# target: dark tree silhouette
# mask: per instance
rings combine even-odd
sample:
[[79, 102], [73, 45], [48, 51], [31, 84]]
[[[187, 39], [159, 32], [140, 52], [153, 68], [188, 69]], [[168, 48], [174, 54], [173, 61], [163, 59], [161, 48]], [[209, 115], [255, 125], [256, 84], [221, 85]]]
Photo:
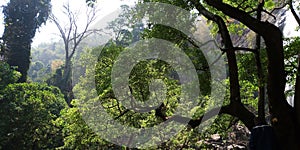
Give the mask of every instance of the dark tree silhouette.
[[[187, 1], [183, 0], [164, 1], [163, 2], [177, 5], [186, 9], [197, 9], [200, 15], [202, 15], [209, 20], [214, 22], [218, 28], [218, 33], [221, 37], [222, 52], [226, 53], [228, 63], [230, 87], [230, 104], [221, 107], [220, 114], [227, 114], [236, 117], [246, 125], [250, 129], [261, 123], [265, 123], [264, 99], [269, 103], [269, 112], [271, 115], [271, 124], [275, 132], [276, 137], [281, 148], [286, 149], [300, 149], [300, 145], [297, 139], [300, 132], [300, 102], [300, 78], [299, 74], [300, 68], [298, 63], [297, 73], [297, 77], [295, 86], [294, 105], [293, 107], [288, 104], [285, 93], [286, 81], [285, 63], [284, 58], [283, 35], [280, 29], [275, 24], [262, 19], [261, 16], [262, 12], [272, 15], [271, 13], [266, 10], [267, 1], [262, 0], [260, 1], [242, 1], [235, 5], [235, 1], [209, 0], [205, 0], [201, 1], [197, 0], [191, 0]], [[258, 116], [245, 107], [245, 105], [242, 101], [240, 88], [239, 69], [237, 66], [236, 51], [247, 51], [255, 54], [256, 62], [257, 74], [259, 81], [259, 87]], [[228, 22], [225, 22], [224, 16], [231, 18], [244, 25], [249, 29], [256, 33], [256, 45], [254, 49], [247, 47], [236, 47], [232, 41], [228, 26]], [[261, 37], [264, 41], [265, 45], [267, 63], [264, 70], [262, 66], [260, 55], [261, 45], [260, 47]], [[296, 21], [300, 24], [300, 19], [293, 7], [292, 0], [275, 9], [281, 9], [288, 4]], [[202, 117], [190, 120], [189, 125], [194, 128], [200, 125], [201, 122], [209, 117], [204, 118]], [[185, 117], [177, 116], [167, 118], [165, 114], [159, 113], [161, 118], [177, 121], [186, 119]], [[213, 109], [206, 114], [214, 113], [215, 109]], [[251, 7], [254, 9], [248, 11], [245, 9]], [[252, 2], [250, 6], [247, 2]], [[266, 96], [265, 91], [264, 87], [266, 87]], [[264, 76], [263, 72], [267, 72]], [[145, 3], [149, 1], [144, 0]]]
[[30, 60], [30, 52], [32, 40], [35, 35], [37, 29], [44, 23], [45, 23], [48, 18], [51, 7], [50, 0], [11, 0], [7, 5], [3, 7], [4, 20], [5, 24], [5, 29], [2, 37], [4, 48], [4, 58], [10, 66], [16, 66], [18, 70], [22, 75], [18, 82], [25, 82], [26, 80], [27, 72], [29, 68]]

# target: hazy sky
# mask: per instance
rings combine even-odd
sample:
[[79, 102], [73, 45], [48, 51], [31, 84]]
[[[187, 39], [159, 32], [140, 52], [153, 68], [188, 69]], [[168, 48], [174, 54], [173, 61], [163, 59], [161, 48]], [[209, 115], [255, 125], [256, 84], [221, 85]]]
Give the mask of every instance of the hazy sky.
[[[129, 5], [133, 5], [136, 0], [98, 0], [98, 3], [97, 1], [99, 11], [97, 16], [97, 20], [99, 20], [109, 14], [120, 8], [121, 5], [125, 4]], [[55, 25], [51, 22], [47, 21], [46, 25], [43, 25], [37, 32], [32, 44], [33, 46], [37, 46], [39, 43], [44, 42], [50, 42], [51, 40], [55, 40], [59, 38], [58, 34], [58, 30]], [[81, 17], [83, 22], [84, 22], [84, 16], [85, 10], [84, 12], [85, 4], [86, 6], [85, 0], [70, 0], [70, 6], [72, 10], [74, 10], [82, 12], [82, 16], [79, 17]], [[52, 10], [54, 14], [59, 18], [62, 14], [62, 7], [64, 3], [68, 2], [68, 0], [52, 0]], [[0, 29], [0, 35], [4, 34], [3, 33], [3, 15], [4, 14], [0, 13], [0, 24], [1, 22]], [[0, 4], [1, 6], [6, 4], [9, 0], [0, 0]], [[2, 13], [2, 9], [1, 7], [1, 11]]]
[[[98, 7], [100, 10], [97, 16], [97, 20], [101, 20], [104, 17], [118, 9], [122, 4], [133, 5], [136, 0], [97, 0]], [[51, 40], [55, 40], [59, 39], [58, 32], [58, 30], [54, 24], [48, 21], [47, 23], [40, 28], [39, 29], [34, 39], [33, 40], [33, 46], [37, 46], [39, 43], [44, 42], [51, 42]], [[300, 34], [299, 32], [295, 32], [295, 28], [297, 24], [294, 19], [290, 12], [286, 15], [288, 16], [286, 22], [288, 22], [286, 25], [284, 32], [286, 36], [299, 36]], [[62, 15], [62, 7], [64, 3], [68, 2], [68, 0], [52, 0], [52, 10], [53, 12], [56, 16], [61, 17]], [[70, 5], [72, 9], [76, 10], [80, 10], [80, 12], [83, 12], [81, 18], [83, 18], [82, 22], [84, 22], [84, 13], [85, 0], [70, 0]], [[4, 26], [3, 25], [3, 15], [4, 14], [0, 13], [0, 36], [2, 35]], [[0, 6], [4, 5], [10, 0], [0, 0]], [[1, 13], [2, 11], [2, 6], [0, 9]]]

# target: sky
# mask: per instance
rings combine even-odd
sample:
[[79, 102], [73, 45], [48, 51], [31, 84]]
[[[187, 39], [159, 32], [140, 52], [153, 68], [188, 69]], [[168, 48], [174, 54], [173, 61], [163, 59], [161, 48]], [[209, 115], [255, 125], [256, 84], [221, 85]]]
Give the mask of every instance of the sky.
[[[53, 23], [48, 20], [46, 24], [41, 26], [38, 30], [34, 39], [33, 40], [32, 46], [34, 47], [38, 46], [38, 44], [45, 42], [47, 42], [56, 41], [60, 39], [59, 34], [57, 27]], [[107, 16], [118, 9], [122, 4], [133, 5], [137, 1], [135, 0], [97, 0], [98, 7], [99, 11], [97, 17], [98, 21]], [[82, 12], [80, 18], [83, 19], [82, 22], [84, 22], [84, 8], [86, 8], [82, 6], [86, 6], [85, 0], [52, 0], [52, 11], [55, 15], [59, 17], [63, 16], [62, 9], [63, 4], [69, 1], [70, 1], [70, 6], [72, 10], [76, 10]], [[289, 13], [287, 19], [288, 25], [287, 23], [285, 29], [284, 33], [288, 36], [299, 36], [300, 34], [299, 32], [295, 32], [295, 27], [296, 29], [297, 24], [292, 16], [290, 12]], [[0, 37], [2, 34], [4, 29], [3, 22], [3, 15], [4, 14], [0, 13]], [[0, 6], [4, 5], [10, 0], [0, 0]], [[2, 8], [0, 8], [1, 13], [2, 12]]]
[[[38, 44], [46, 42], [49, 42], [59, 40], [59, 33], [57, 28], [53, 23], [48, 20], [45, 25], [42, 25], [38, 30], [34, 39], [33, 40], [32, 46], [34, 47], [38, 46]], [[97, 8], [99, 9], [97, 17], [97, 20], [101, 20], [104, 17], [111, 13], [120, 8], [120, 6], [124, 4], [129, 5], [134, 5], [134, 4], [136, 0], [97, 0]], [[63, 15], [62, 11], [62, 7], [64, 3], [65, 4], [69, 1], [70, 1], [70, 6], [72, 10], [79, 11], [80, 13], [79, 18], [84, 22], [85, 17], [84, 19], [85, 7], [83, 6], [86, 6], [85, 0], [51, 0], [52, 6], [52, 11], [55, 16], [59, 17]], [[0, 0], [0, 6], [2, 6], [6, 4], [9, 0]], [[3, 23], [3, 15], [4, 14], [0, 13], [0, 24], [4, 24]], [[4, 26], [0, 25], [0, 35], [2, 35], [3, 34]], [[2, 13], [2, 7], [0, 10]], [[82, 27], [85, 24], [81, 24]]]

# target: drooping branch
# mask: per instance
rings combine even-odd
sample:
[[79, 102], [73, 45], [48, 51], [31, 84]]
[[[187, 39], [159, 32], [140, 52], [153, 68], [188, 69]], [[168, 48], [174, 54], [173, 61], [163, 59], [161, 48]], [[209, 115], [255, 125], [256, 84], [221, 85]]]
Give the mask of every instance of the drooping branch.
[[[189, 121], [189, 125], [194, 128], [200, 125], [200, 123], [204, 122], [215, 116], [217, 113], [220, 114], [228, 114], [232, 116], [236, 117], [244, 123], [248, 129], [252, 129], [253, 128], [255, 124], [254, 124], [253, 120], [255, 116], [249, 111], [240, 103], [235, 102], [228, 105], [217, 108], [212, 109], [209, 111], [205, 113], [206, 114], [196, 119], [192, 119]], [[180, 120], [181, 118], [177, 116]], [[174, 120], [178, 120], [179, 119], [174, 119]], [[219, 112], [219, 113], [217, 112], [218, 110]]]
[[[195, 1], [191, 1], [196, 7], [199, 13], [203, 15], [210, 20], [212, 20], [217, 23], [225, 48], [229, 50], [226, 53], [228, 58], [229, 68], [230, 74], [229, 72], [230, 82], [230, 95], [231, 93], [230, 101], [231, 101], [229, 105], [221, 107], [221, 113], [226, 113], [236, 117], [243, 121], [246, 126], [250, 129], [254, 126], [254, 114], [249, 111], [241, 102], [239, 87], [238, 78], [237, 65], [235, 53], [233, 45], [228, 31], [226, 25], [220, 16], [215, 15], [205, 9], [198, 1], [194, 0]], [[195, 127], [199, 125], [203, 121], [217, 114], [213, 112], [219, 109], [217, 108], [213, 109], [205, 114], [207, 114], [205, 118], [201, 117], [196, 119], [192, 119], [180, 116], [173, 116], [169, 118], [162, 112], [163, 105], [156, 109], [156, 116], [160, 117], [164, 121], [168, 120], [180, 122], [185, 123], [189, 120], [189, 124], [191, 127]], [[191, 40], [187, 38], [190, 43], [195, 46], [199, 48], [199, 46]]]
[[[254, 125], [254, 114], [251, 112], [246, 108], [244, 106], [241, 102], [240, 91], [240, 87], [238, 77], [238, 70], [236, 57], [235, 52], [235, 50], [239, 49], [243, 49], [241, 48], [237, 48], [233, 47], [232, 40], [231, 40], [229, 32], [225, 23], [221, 17], [213, 14], [204, 8], [201, 4], [196, 2], [197, 1], [193, 1], [198, 11], [202, 14], [207, 18], [214, 21], [218, 25], [219, 29], [224, 45], [225, 49], [228, 49], [228, 51], [225, 51], [227, 55], [228, 61], [230, 85], [230, 103], [229, 105], [222, 108], [220, 113], [226, 113], [239, 118], [250, 130]], [[229, 110], [224, 108], [228, 108], [226, 107], [230, 108]], [[224, 110], [228, 110], [229, 111], [224, 111]], [[249, 50], [251, 49], [246, 49]]]

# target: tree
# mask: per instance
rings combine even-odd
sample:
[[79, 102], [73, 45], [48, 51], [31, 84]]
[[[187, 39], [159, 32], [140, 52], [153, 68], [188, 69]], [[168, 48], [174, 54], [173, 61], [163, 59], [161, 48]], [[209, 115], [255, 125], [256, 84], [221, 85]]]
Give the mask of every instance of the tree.
[[[300, 122], [300, 73], [300, 54], [299, 50], [296, 49], [294, 56], [298, 56], [296, 60], [298, 59], [297, 66], [298, 67], [293, 69], [297, 70], [296, 75], [296, 81], [294, 85], [295, 89], [294, 87], [295, 92], [294, 99], [294, 114], [296, 118], [296, 122], [299, 128]], [[295, 1], [291, 0], [287, 2], [293, 15], [299, 26], [300, 28], [300, 18], [296, 12], [294, 6], [294, 2]], [[296, 43], [298, 44], [299, 40], [299, 36], [298, 39], [296, 39], [294, 43]], [[296, 130], [298, 134], [300, 133], [300, 129], [298, 129]], [[297, 48], [299, 46], [297, 45], [296, 45]], [[298, 5], [299, 6], [299, 2]], [[299, 11], [299, 7], [298, 8]]]
[[63, 96], [60, 92], [58, 88], [54, 87], [50, 87], [44, 84], [30, 83], [18, 83], [14, 84], [9, 84], [5, 89], [0, 91], [0, 110], [1, 114], [0, 117], [1, 121], [0, 126], [1, 127], [0, 132], [0, 149], [52, 149], [63, 145], [62, 136], [62, 132], [58, 125], [56, 125], [55, 120], [60, 116], [60, 112], [66, 105]]
[[[95, 75], [97, 92], [101, 96], [97, 99], [106, 109], [106, 111], [119, 121], [127, 125], [133, 126], [138, 128], [149, 127], [156, 125], [164, 121], [165, 118], [160, 118], [160, 113], [172, 114], [176, 108], [178, 101], [179, 92], [178, 83], [176, 79], [177, 74], [171, 66], [162, 61], [156, 60], [143, 61], [136, 65], [131, 72], [129, 84], [133, 95], [140, 101], [146, 101], [150, 96], [149, 88], [147, 88], [152, 79], [162, 79], [168, 86], [167, 102], [162, 105], [163, 111], [157, 110], [159, 111], [153, 111], [146, 113], [138, 113], [130, 110], [123, 107], [114, 96], [110, 82], [111, 82], [111, 77], [110, 75], [114, 62], [118, 56], [122, 51], [126, 51], [125, 46], [129, 45], [132, 41], [136, 43], [134, 36], [128, 36], [129, 39], [126, 38], [126, 44], [120, 42], [122, 38], [110, 42], [103, 47], [92, 50], [96, 52], [101, 50], [101, 57], [98, 58], [99, 61], [97, 65], [95, 74], [93, 74], [94, 64], [84, 64], [83, 68], [87, 68], [85, 75], [80, 78], [80, 82], [76, 85], [74, 89], [81, 104], [80, 106], [85, 108], [85, 103], [93, 103], [94, 99], [89, 99], [90, 97], [95, 91], [90, 89], [94, 80], [90, 78]], [[209, 71], [206, 69], [208, 64], [201, 53], [199, 53], [199, 49], [188, 46], [185, 41], [177, 40], [182, 34], [178, 31], [167, 28], [164, 26], [157, 26], [150, 31], [154, 32], [143, 35], [149, 37], [155, 35], [159, 38], [172, 41], [187, 52], [191, 57], [195, 57], [192, 61], [196, 64], [198, 70], [203, 72], [198, 77], [203, 80], [204, 85], [208, 85]], [[81, 63], [90, 62], [90, 60], [95, 60], [90, 56], [99, 56], [94, 54], [82, 55]], [[158, 148], [174, 147], [174, 149], [179, 147], [177, 142], [172, 140], [168, 146], [162, 146]], [[122, 28], [115, 29], [115, 34], [119, 36], [119, 32], [124, 29], [131, 30], [132, 26], [121, 26]], [[203, 98], [207, 94], [210, 89], [205, 87], [203, 90]], [[87, 107], [87, 109], [81, 109], [82, 113], [88, 113], [92, 108]], [[186, 140], [190, 132], [187, 131], [182, 134]], [[138, 34], [134, 33], [133, 35], [138, 35], [143, 31], [139, 31], [132, 29], [132, 32], [138, 32]], [[133, 103], [131, 108], [139, 110], [143, 108], [136, 108]], [[164, 29], [168, 34], [163, 34], [160, 29]], [[127, 59], [132, 59], [134, 56], [129, 55]], [[199, 103], [205, 105], [204, 102], [199, 100]], [[182, 143], [182, 137], [178, 136], [178, 137]], [[195, 134], [191, 137], [196, 138]], [[121, 19], [117, 18], [116, 22]], [[140, 27], [140, 23], [136, 26]], [[111, 130], [106, 132], [111, 133]], [[106, 121], [104, 118], [102, 122]], [[204, 111], [198, 111], [201, 113]], [[103, 130], [108, 130], [104, 128]]]
[[107, 29], [111, 30], [114, 38], [114, 40], [118, 46], [119, 45], [128, 46], [128, 45], [136, 42], [140, 39], [141, 35], [140, 35], [143, 30], [145, 25], [139, 20], [137, 18], [133, 17], [132, 10], [128, 5], [122, 5], [121, 8], [122, 13], [115, 19], [108, 24]]
[[97, 9], [94, 7], [87, 7], [86, 10], [86, 19], [84, 23], [83, 28], [81, 29], [79, 24], [81, 20], [79, 20], [79, 12], [74, 12], [70, 7], [69, 2], [63, 6], [64, 11], [63, 11], [66, 18], [68, 20], [66, 25], [62, 24], [62, 19], [61, 21], [59, 17], [58, 19], [53, 12], [50, 16], [51, 21], [53, 21], [58, 29], [64, 44], [65, 57], [62, 75], [62, 78], [56, 81], [54, 81], [53, 85], [58, 86], [64, 94], [67, 102], [70, 106], [71, 103], [70, 103], [73, 98], [72, 89], [73, 88], [72, 81], [71, 76], [72, 78], [72, 59], [75, 53], [78, 49], [79, 44], [86, 38], [92, 34], [97, 32], [100, 30], [93, 29], [89, 29], [92, 23], [95, 21], [96, 17]]
[[58, 148], [67, 149], [115, 149], [120, 148], [102, 139], [101, 137], [91, 130], [84, 120], [83, 120], [79, 110], [77, 106], [78, 106], [77, 102], [76, 101], [72, 101], [73, 108], [66, 107], [66, 108], [61, 111], [61, 117], [57, 119], [57, 122], [60, 128], [62, 128], [63, 136], [63, 140], [64, 144], [60, 147]]
[[0, 91], [2, 90], [8, 85], [12, 83], [18, 82], [17, 81], [21, 76], [21, 74], [20, 73], [16, 71], [11, 69], [9, 65], [7, 63], [3, 62], [0, 61], [0, 73], [1, 71], [0, 76]]
[[[221, 107], [221, 113], [229, 114], [238, 118], [251, 130], [256, 124], [255, 122], [256, 118], [255, 114], [247, 109], [241, 100], [239, 72], [238, 71], [236, 56], [236, 51], [248, 51], [256, 54], [257, 67], [260, 83], [259, 87], [264, 87], [261, 85], [266, 85], [267, 89], [267, 100], [269, 104], [269, 112], [271, 115], [271, 122], [281, 147], [285, 149], [299, 149], [300, 145], [297, 141], [297, 135], [299, 135], [299, 118], [297, 118], [300, 109], [298, 104], [299, 98], [297, 96], [299, 91], [296, 87], [294, 101], [296, 105], [292, 108], [287, 102], [285, 94], [286, 79], [284, 59], [283, 36], [279, 28], [274, 25], [274, 24], [264, 20], [260, 20], [260, 16], [261, 12], [266, 12], [270, 14], [267, 9], [281, 4], [270, 1], [250, 1], [249, 3], [244, 1], [229, 1], [207, 0], [201, 1], [195, 0], [187, 1], [164, 1], [190, 10], [196, 8], [199, 12], [199, 14], [214, 22], [222, 39], [222, 45], [224, 45], [221, 49], [226, 53], [228, 61], [230, 88], [230, 104]], [[257, 55], [261, 50], [260, 45], [253, 49], [246, 47], [235, 47], [231, 39], [231, 35], [229, 28], [230, 19], [236, 20], [249, 29], [258, 34], [257, 42], [260, 42], [260, 37], [262, 37], [265, 44], [266, 56], [262, 58]], [[196, 127], [200, 124], [201, 118], [192, 120], [188, 123], [193, 127]], [[261, 59], [267, 59], [266, 67], [261, 67]], [[263, 77], [262, 72], [267, 72], [266, 76], [267, 80], [266, 81], [262, 80]], [[259, 94], [259, 98], [261, 101], [265, 99], [264, 95]], [[265, 111], [263, 107], [259, 106], [259, 112], [261, 113]], [[264, 115], [263, 114], [259, 114], [260, 119], [265, 120]], [[300, 81], [296, 80], [296, 84], [297, 86]], [[232, 22], [231, 23], [236, 24], [236, 22]], [[259, 103], [260, 105], [265, 103]]]
[[44, 23], [45, 23], [48, 18], [49, 13], [51, 8], [50, 0], [10, 0], [10, 2], [3, 8], [5, 27], [4, 33], [2, 38], [4, 46], [4, 58], [10, 66], [16, 66], [18, 70], [22, 75], [18, 82], [25, 82], [27, 77], [27, 72], [29, 68], [30, 60], [30, 56], [31, 44], [32, 40], [35, 35], [37, 29]]
[[[290, 149], [300, 149], [297, 137], [299, 133], [299, 82], [299, 62], [298, 54], [299, 38], [291, 39], [287, 46], [283, 47], [283, 38], [280, 29], [263, 17], [263, 14], [270, 15], [275, 6], [279, 5], [289, 5], [293, 9], [291, 3], [283, 4], [275, 3], [269, 0], [255, 1], [246, 1], [192, 0], [188, 1], [182, 0], [169, 1], [165, 0], [163, 2], [176, 5], [188, 10], [198, 9], [199, 14], [213, 22], [213, 32], [221, 37], [219, 41], [220, 49], [227, 56], [228, 66], [228, 82], [229, 86], [227, 98], [220, 111], [218, 123], [212, 126], [219, 128], [223, 127], [225, 122], [228, 127], [239, 120], [251, 129], [257, 125], [268, 123], [266, 116], [271, 113], [270, 122], [274, 130], [280, 146], [275, 148]], [[86, 64], [86, 76], [80, 77], [81, 82], [74, 87], [80, 95], [78, 99], [83, 101], [82, 107], [89, 102], [100, 101], [110, 115], [125, 125], [129, 125], [137, 128], [150, 127], [169, 120], [179, 122], [187, 118], [183, 116], [171, 116], [178, 102], [177, 95], [179, 93], [177, 81], [172, 69], [169, 65], [161, 61], [155, 60], [143, 61], [136, 65], [130, 75], [129, 82], [133, 95], [142, 101], [149, 97], [148, 85], [152, 79], [160, 78], [165, 81], [168, 85], [167, 101], [156, 109], [148, 113], [137, 113], [122, 106], [115, 97], [111, 87], [111, 78], [110, 74], [114, 61], [120, 52], [127, 51], [124, 47], [132, 36], [128, 36], [130, 30], [126, 30], [125, 42], [121, 40], [107, 44], [101, 52], [101, 58], [97, 58], [96, 75], [92, 70], [95, 64]], [[90, 147], [89, 143], [93, 143], [97, 148], [107, 144], [94, 134], [88, 139], [78, 137], [87, 137], [92, 132], [81, 120], [76, 102], [73, 100], [75, 107], [64, 110], [60, 123], [64, 126], [66, 148], [86, 148]], [[151, 24], [150, 29], [143, 32], [143, 38], [150, 38], [155, 37], [170, 41], [184, 50], [193, 59], [196, 69], [207, 71], [201, 78], [209, 79], [210, 74], [207, 69], [207, 65], [200, 53], [199, 48], [193, 41], [179, 31], [161, 25]], [[162, 149], [172, 146], [176, 149], [183, 148], [187, 145], [195, 146], [202, 135], [198, 135], [197, 129], [202, 121], [209, 118], [203, 118], [204, 109], [200, 109], [203, 103], [199, 99], [199, 106], [192, 110], [195, 114], [188, 123], [187, 128], [174, 139], [156, 147]], [[238, 30], [253, 30], [255, 34], [255, 47], [239, 47], [235, 46], [232, 38]], [[294, 108], [287, 103], [285, 87], [287, 83], [293, 85], [295, 89], [293, 94], [295, 103]], [[205, 87], [203, 95], [204, 101], [209, 98], [209, 87]], [[95, 81], [91, 76], [96, 76], [96, 90], [89, 90], [87, 86], [92, 86]], [[264, 101], [269, 102], [269, 112], [265, 110]], [[89, 55], [85, 55], [82, 59], [96, 59]], [[97, 91], [99, 98], [89, 99]], [[215, 109], [211, 109], [208, 113], [213, 113]], [[169, 77], [174, 74], [175, 78], [165, 78]], [[289, 56], [295, 58], [288, 61]], [[267, 95], [263, 94], [266, 87]], [[248, 103], [254, 103], [251, 108]], [[262, 45], [261, 37], [265, 41]], [[83, 109], [81, 113], [89, 110]], [[295, 19], [299, 18], [296, 13]], [[98, 121], [97, 118], [90, 118]], [[94, 113], [98, 115], [99, 111]]]

